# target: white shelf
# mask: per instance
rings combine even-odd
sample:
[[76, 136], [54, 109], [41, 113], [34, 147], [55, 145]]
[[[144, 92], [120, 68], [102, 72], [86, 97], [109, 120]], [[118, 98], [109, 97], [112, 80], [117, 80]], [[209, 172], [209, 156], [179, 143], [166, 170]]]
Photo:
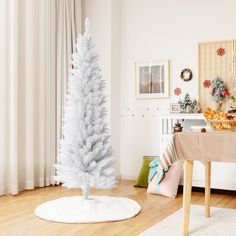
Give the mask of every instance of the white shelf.
[[204, 113], [170, 113], [166, 114], [161, 114], [161, 118], [168, 118], [177, 119], [192, 120], [205, 120], [205, 118], [203, 114]]

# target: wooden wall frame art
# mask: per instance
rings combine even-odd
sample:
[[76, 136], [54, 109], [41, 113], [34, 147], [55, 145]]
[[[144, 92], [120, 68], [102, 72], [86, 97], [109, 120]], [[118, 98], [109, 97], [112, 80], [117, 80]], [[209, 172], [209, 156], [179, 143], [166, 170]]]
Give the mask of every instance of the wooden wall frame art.
[[[235, 96], [236, 90], [236, 82], [235, 78], [236, 68], [236, 52], [235, 54], [236, 48], [236, 40], [227, 40], [223, 41], [207, 42], [199, 43], [198, 47], [199, 59], [198, 65], [199, 67], [198, 75], [199, 77], [199, 101], [202, 108], [204, 111], [207, 107], [214, 108], [215, 104], [211, 97], [211, 84], [213, 79], [217, 76], [221, 77], [225, 84], [231, 95]], [[227, 108], [224, 104], [223, 106], [223, 111]]]
[[143, 62], [139, 62], [135, 63], [135, 69], [136, 91], [136, 98], [141, 99], [169, 98], [169, 85], [170, 83], [169, 60], [161, 60], [159, 61]]

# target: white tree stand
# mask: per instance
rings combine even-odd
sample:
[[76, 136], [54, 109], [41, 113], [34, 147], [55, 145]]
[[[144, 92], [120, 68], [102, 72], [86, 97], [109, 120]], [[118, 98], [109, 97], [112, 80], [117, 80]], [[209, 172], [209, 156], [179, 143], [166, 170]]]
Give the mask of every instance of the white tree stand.
[[64, 197], [54, 200], [43, 203], [37, 207], [35, 211], [35, 215], [43, 219], [51, 221], [67, 223], [88, 223], [97, 222], [116, 221], [131, 218], [137, 215], [141, 211], [141, 206], [135, 201], [128, 198], [117, 197], [99, 196], [91, 196], [91, 200], [86, 200], [80, 196], [72, 196], [70, 197]]

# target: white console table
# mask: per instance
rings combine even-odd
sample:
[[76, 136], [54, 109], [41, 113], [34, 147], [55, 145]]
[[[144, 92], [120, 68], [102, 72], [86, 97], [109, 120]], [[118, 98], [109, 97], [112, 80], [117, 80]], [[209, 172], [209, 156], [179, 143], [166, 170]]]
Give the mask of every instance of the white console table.
[[[160, 117], [160, 153], [162, 153], [165, 148], [165, 146], [172, 134], [172, 128], [178, 119], [182, 123], [183, 127], [183, 131], [186, 132], [190, 131], [190, 126], [206, 126], [207, 124], [203, 114], [193, 114], [171, 113], [169, 114], [162, 114]], [[236, 163], [223, 163], [213, 162], [212, 164], [211, 187], [217, 189], [236, 190]], [[201, 187], [205, 187], [205, 169], [201, 162], [196, 162], [193, 173], [193, 181], [192, 186]], [[182, 179], [181, 182], [182, 185]]]
[[169, 114], [163, 114], [160, 116], [161, 128], [160, 151], [160, 153], [162, 153], [166, 143], [168, 141], [172, 134], [172, 128], [178, 120], [182, 123], [183, 127], [183, 131], [189, 131], [191, 126], [194, 125], [199, 125], [206, 126], [207, 124], [204, 117], [202, 113], [196, 114], [176, 113], [171, 113]]

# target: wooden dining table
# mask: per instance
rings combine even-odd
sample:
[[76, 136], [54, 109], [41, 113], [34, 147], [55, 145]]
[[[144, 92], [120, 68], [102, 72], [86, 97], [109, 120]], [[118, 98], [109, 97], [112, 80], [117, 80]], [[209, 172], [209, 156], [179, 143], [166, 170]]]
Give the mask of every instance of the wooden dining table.
[[183, 204], [183, 221], [182, 236], [186, 236], [189, 235], [190, 206], [191, 199], [192, 183], [193, 167], [194, 161], [201, 161], [205, 163], [205, 216], [210, 218], [210, 197], [211, 175], [211, 162], [236, 162], [236, 133], [232, 132], [222, 132], [209, 132], [205, 133], [195, 132], [188, 132], [178, 133], [174, 134], [173, 138], [174, 144], [178, 158], [184, 160], [184, 181]]

